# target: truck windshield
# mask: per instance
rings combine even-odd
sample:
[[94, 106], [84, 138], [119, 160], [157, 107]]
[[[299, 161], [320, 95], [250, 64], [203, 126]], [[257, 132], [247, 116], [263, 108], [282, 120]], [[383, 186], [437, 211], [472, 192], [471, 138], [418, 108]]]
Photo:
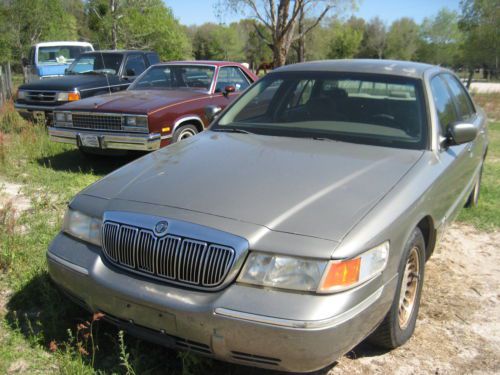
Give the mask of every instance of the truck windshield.
[[213, 126], [212, 130], [246, 132], [277, 136], [300, 137], [358, 143], [382, 146], [412, 149], [425, 149], [427, 145], [427, 125], [425, 103], [421, 80], [398, 76], [351, 73], [319, 72], [275, 72], [263, 78], [237, 100], [234, 104]]
[[114, 75], [118, 74], [123, 58], [123, 54], [109, 53], [88, 53], [81, 56], [74, 61], [68, 69], [67, 74], [109, 74]]
[[211, 66], [181, 65], [162, 65], [152, 67], [148, 70], [135, 82], [131, 86], [128, 90], [136, 90], [155, 89], [160, 90], [184, 88], [203, 90], [208, 91], [211, 87], [214, 75], [215, 67]]
[[70, 63], [74, 61], [82, 52], [86, 52], [91, 50], [91, 48], [87, 46], [72, 46], [65, 45], [61, 46], [41, 47], [38, 48], [38, 64], [61, 64]]

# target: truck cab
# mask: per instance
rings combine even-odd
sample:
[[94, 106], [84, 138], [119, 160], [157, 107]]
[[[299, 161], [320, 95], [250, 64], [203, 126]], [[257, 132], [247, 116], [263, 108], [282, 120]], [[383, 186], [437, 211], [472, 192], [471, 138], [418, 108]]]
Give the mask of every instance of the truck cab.
[[30, 48], [29, 57], [23, 59], [22, 64], [26, 71], [26, 83], [54, 77], [63, 76], [65, 71], [78, 56], [84, 52], [94, 51], [92, 44], [85, 42], [63, 41], [57, 41], [55, 42], [47, 42], [35, 44]]

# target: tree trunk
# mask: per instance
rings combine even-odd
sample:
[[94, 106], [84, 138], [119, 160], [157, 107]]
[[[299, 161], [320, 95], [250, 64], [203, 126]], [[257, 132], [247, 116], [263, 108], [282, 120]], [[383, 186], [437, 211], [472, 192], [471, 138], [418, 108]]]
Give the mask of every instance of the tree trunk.
[[469, 68], [469, 74], [466, 86], [468, 90], [469, 88], [470, 90], [470, 88], [472, 81], [474, 73], [474, 68]]
[[273, 62], [274, 68], [280, 67], [286, 64], [286, 61], [288, 49], [285, 48], [283, 41], [277, 41], [274, 43], [273, 50]]
[[117, 16], [116, 12], [117, 4], [117, 0], [110, 0], [110, 7], [112, 19], [112, 28], [111, 32], [112, 42], [112, 49], [117, 49], [118, 43], [118, 38], [117, 34], [118, 34]]
[[298, 40], [298, 62], [304, 62], [305, 60], [305, 35], [302, 35], [304, 31], [304, 12], [303, 8], [301, 8], [299, 16], [298, 27], [298, 31], [299, 35], [301, 35], [299, 39]]

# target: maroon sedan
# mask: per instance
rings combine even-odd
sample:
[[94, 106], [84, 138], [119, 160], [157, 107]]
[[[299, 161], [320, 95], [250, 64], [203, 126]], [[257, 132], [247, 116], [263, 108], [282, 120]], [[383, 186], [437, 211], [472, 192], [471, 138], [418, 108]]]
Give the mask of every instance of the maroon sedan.
[[210, 123], [205, 114], [205, 108], [210, 105], [213, 110], [223, 109], [258, 78], [242, 64], [230, 62], [198, 61], [185, 61], [154, 65], [148, 69], [125, 91], [108, 95], [97, 96], [60, 106], [54, 113], [54, 126], [49, 128], [49, 134], [52, 141], [75, 144], [85, 153], [101, 153], [110, 150], [132, 150], [151, 151], [194, 135], [203, 130]]

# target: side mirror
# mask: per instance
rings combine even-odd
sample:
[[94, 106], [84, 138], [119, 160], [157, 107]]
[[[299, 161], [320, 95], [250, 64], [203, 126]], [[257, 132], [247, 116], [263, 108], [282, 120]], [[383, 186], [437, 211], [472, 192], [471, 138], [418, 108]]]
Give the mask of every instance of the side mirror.
[[64, 73], [64, 75], [68, 75], [68, 73], [69, 69], [67, 68], [65, 68]]
[[236, 90], [235, 86], [229, 85], [230, 86], [225, 86], [223, 93], [223, 95], [227, 97], [229, 93], [232, 93], [236, 91]]
[[474, 124], [461, 122], [457, 122], [450, 125], [448, 130], [447, 141], [447, 145], [458, 145], [470, 142], [474, 140], [477, 136], [478, 132], [478, 128]]
[[217, 116], [220, 111], [221, 113], [222, 108], [218, 106], [213, 105], [209, 105], [205, 107], [205, 114], [210, 123], [211, 122], [217, 117]]
[[29, 65], [28, 59], [25, 57], [23, 57], [21, 61], [23, 67], [25, 67]]

